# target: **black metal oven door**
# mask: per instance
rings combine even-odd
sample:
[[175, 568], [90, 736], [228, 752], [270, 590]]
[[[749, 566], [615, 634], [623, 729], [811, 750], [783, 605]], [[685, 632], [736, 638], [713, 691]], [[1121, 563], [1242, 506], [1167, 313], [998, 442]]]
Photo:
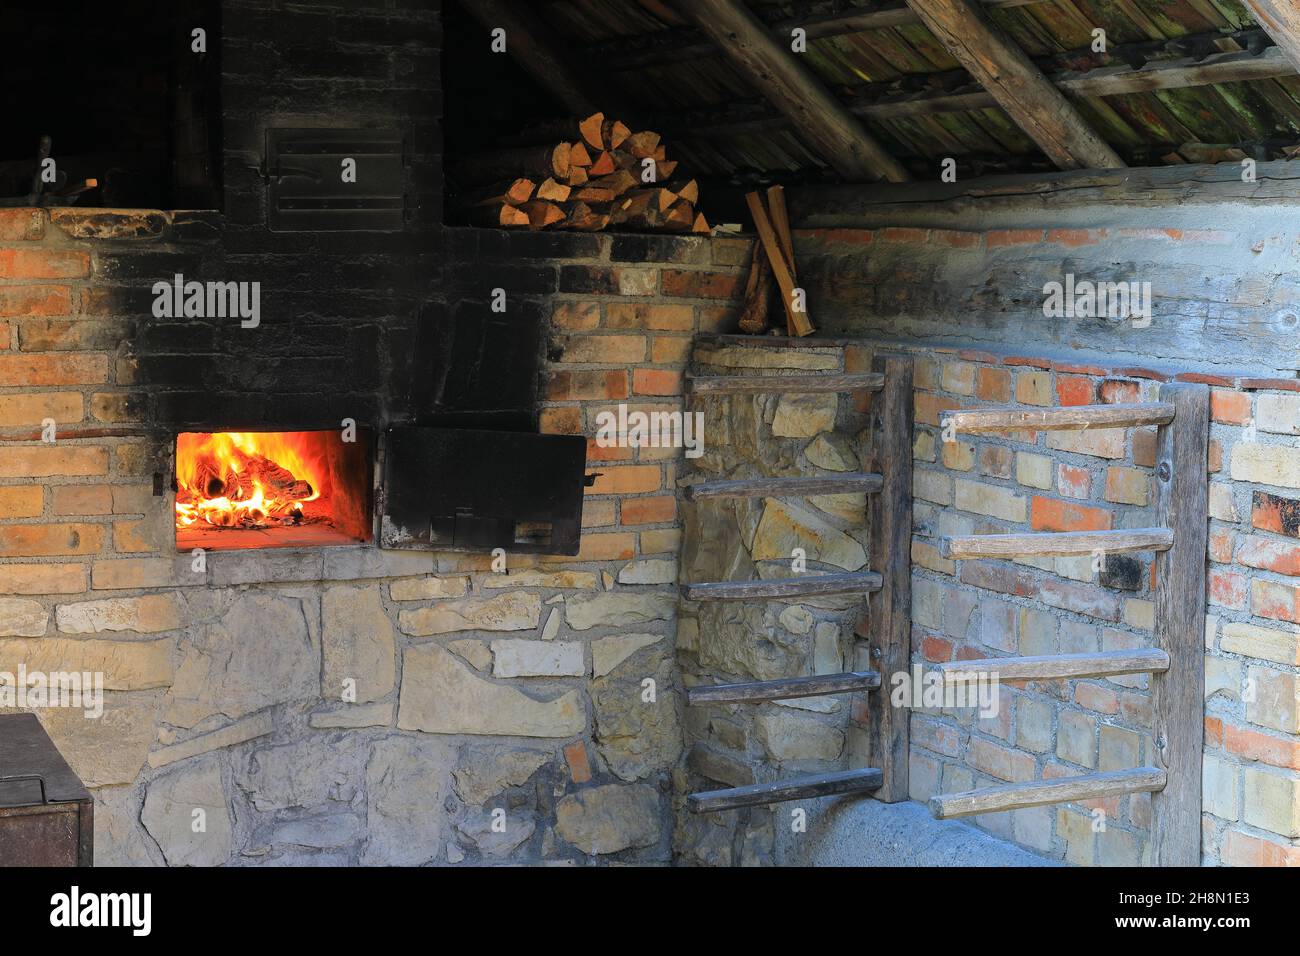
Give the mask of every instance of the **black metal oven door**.
[[499, 548], [507, 552], [575, 555], [579, 551], [587, 443], [583, 437], [467, 429], [400, 427], [387, 431], [383, 475], [380, 545], [388, 549], [489, 551]]

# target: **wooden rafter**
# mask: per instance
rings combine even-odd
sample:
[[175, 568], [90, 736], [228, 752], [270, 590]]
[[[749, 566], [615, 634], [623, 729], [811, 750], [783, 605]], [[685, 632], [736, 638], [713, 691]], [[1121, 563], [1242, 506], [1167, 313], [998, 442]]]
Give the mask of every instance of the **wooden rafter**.
[[1124, 167], [1117, 153], [1088, 125], [1081, 115], [1014, 42], [990, 22], [978, 5], [966, 0], [907, 0], [908, 4], [941, 43], [993, 97], [1017, 124], [1060, 169]]
[[1246, 5], [1264, 30], [1282, 49], [1294, 67], [1300, 72], [1300, 8], [1294, 0], [1245, 0]]
[[[1280, 49], [1272, 46], [1258, 55], [1242, 52], [1223, 53], [1196, 60], [1188, 58], [1151, 62], [1137, 69], [1126, 66], [1109, 66], [1083, 72], [1067, 71], [1049, 74], [1047, 78], [1061, 91], [1072, 97], [1097, 97], [1296, 76], [1296, 70]], [[878, 89], [890, 89], [893, 83], [866, 84], [857, 99], [867, 102], [846, 102], [846, 107], [857, 115], [874, 119], [883, 119], [990, 108], [998, 105], [993, 96], [983, 89], [936, 90], [914, 93], [874, 93]], [[676, 116], [677, 125], [690, 131], [689, 136], [717, 137], [789, 127], [783, 116], [750, 102], [740, 109], [699, 110]], [[673, 128], [673, 116], [657, 118], [656, 128]]]
[[786, 47], [780, 46], [769, 31], [740, 0], [690, 0], [678, 5], [735, 65], [744, 77], [781, 112], [807, 141], [807, 145], [847, 181], [870, 181], [883, 178], [895, 182], [909, 181], [910, 175], [868, 132], [862, 124], [822, 84], [815, 74]]

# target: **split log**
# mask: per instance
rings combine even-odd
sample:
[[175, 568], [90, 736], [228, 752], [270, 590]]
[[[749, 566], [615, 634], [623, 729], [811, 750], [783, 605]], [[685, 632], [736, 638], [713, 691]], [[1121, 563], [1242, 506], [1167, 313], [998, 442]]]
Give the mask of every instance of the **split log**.
[[631, 135], [631, 131], [626, 125], [619, 121], [606, 121], [602, 128], [602, 138], [606, 149], [616, 149], [623, 145]]
[[592, 164], [588, 171], [589, 176], [599, 176], [608, 175], [614, 173], [618, 167], [615, 161], [614, 155], [608, 151], [602, 151]]
[[571, 204], [566, 221], [566, 227], [581, 231], [600, 231], [610, 224], [611, 217], [607, 206], [598, 205], [594, 206], [582, 201], [576, 201]]
[[475, 204], [480, 205], [492, 205], [504, 203], [515, 204], [525, 202], [532, 198], [536, 188], [536, 184], [533, 180], [521, 177], [513, 180], [496, 184], [485, 190], [480, 190], [480, 197]]
[[692, 233], [702, 235], [708, 235], [712, 233], [712, 228], [709, 224], [705, 216], [701, 213], [697, 213], [692, 228]]
[[589, 179], [588, 173], [586, 168], [574, 166], [571, 170], [568, 179], [568, 185], [575, 186], [585, 184]]
[[693, 179], [683, 183], [679, 181], [666, 183], [665, 187], [677, 195], [682, 199], [693, 204], [697, 204], [699, 200], [699, 190], [698, 183]]
[[602, 133], [605, 120], [603, 112], [597, 112], [579, 122], [579, 131], [586, 144], [597, 150], [602, 150], [606, 147]]
[[658, 161], [656, 164], [656, 176], [658, 181], [665, 181], [671, 178], [678, 166], [678, 161]]
[[624, 144], [626, 151], [631, 153], [636, 159], [654, 158], [655, 151], [658, 147], [661, 139], [660, 134], [650, 131], [642, 131], [629, 136]]
[[569, 159], [571, 170], [576, 167], [587, 168], [593, 163], [591, 157], [583, 142], [576, 142], [570, 145], [570, 152]]
[[751, 192], [745, 196], [759, 236], [770, 263], [780, 291], [787, 318], [790, 334], [804, 336], [811, 334], [814, 329], [807, 315], [794, 309], [795, 282], [785, 261], [785, 257], [770, 219], [757, 192]]
[[566, 218], [564, 211], [558, 206], [545, 200], [535, 199], [521, 205], [520, 209], [526, 214], [531, 229], [543, 229]]
[[513, 205], [503, 203], [498, 205], [485, 205], [473, 207], [469, 212], [469, 218], [473, 224], [493, 228], [529, 226], [529, 218], [527, 214], [517, 207]]
[[547, 178], [537, 189], [535, 198], [555, 202], [564, 202], [568, 200], [572, 191], [570, 186], [557, 182], [552, 178]]

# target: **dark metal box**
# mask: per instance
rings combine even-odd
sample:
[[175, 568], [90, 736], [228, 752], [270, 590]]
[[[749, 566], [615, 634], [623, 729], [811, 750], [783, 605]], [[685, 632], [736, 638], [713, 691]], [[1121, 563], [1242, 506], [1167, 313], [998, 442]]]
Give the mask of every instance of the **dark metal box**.
[[93, 798], [58, 751], [34, 714], [27, 714], [0, 715], [0, 867], [23, 866], [93, 866]]

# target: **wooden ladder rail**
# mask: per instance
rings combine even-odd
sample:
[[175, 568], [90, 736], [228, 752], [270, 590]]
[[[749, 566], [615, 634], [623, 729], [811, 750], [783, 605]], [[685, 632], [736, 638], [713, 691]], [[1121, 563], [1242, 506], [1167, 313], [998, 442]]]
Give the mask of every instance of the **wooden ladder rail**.
[[1158, 527], [1112, 532], [1036, 533], [949, 537], [941, 543], [941, 553], [955, 559], [1064, 555], [1152, 550], [1156, 556], [1154, 648], [1136, 651], [1002, 658], [940, 664], [937, 669], [945, 683], [957, 683], [995, 674], [998, 680], [1050, 680], [1150, 672], [1156, 766], [1076, 776], [1054, 781], [1005, 784], [931, 798], [930, 812], [940, 819], [1137, 792], [1152, 792], [1151, 859], [1154, 866], [1195, 866], [1200, 864], [1206, 550], [1208, 533], [1208, 467], [1209, 388], [1201, 384], [1163, 384], [1159, 403], [1022, 409], [1010, 408], [958, 410], [943, 414], [940, 424], [945, 436], [957, 433], [1157, 425], [1155, 476]]
[[840, 593], [873, 595], [867, 632], [856, 635], [867, 640], [872, 669], [801, 678], [704, 686], [687, 689], [687, 704], [754, 703], [836, 693], [866, 692], [868, 720], [863, 732], [865, 756], [870, 766], [688, 795], [688, 807], [694, 812], [711, 812], [803, 798], [855, 792], [872, 793], [887, 803], [908, 799], [908, 709], [889, 705], [888, 694], [878, 693], [883, 673], [907, 672], [910, 665], [910, 572], [913, 361], [905, 356], [875, 356], [871, 373], [840, 373], [782, 376], [688, 376], [687, 393], [699, 397], [773, 392], [806, 393], [866, 390], [883, 393], [872, 404], [872, 470], [821, 477], [801, 476], [701, 482], [684, 489], [686, 500], [700, 501], [735, 498], [867, 492], [870, 529], [869, 566], [880, 571], [801, 575], [793, 578], [684, 584], [680, 590], [686, 600], [782, 599]]

